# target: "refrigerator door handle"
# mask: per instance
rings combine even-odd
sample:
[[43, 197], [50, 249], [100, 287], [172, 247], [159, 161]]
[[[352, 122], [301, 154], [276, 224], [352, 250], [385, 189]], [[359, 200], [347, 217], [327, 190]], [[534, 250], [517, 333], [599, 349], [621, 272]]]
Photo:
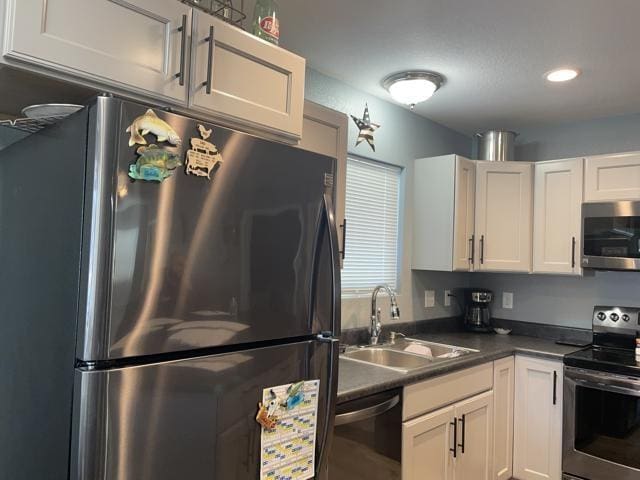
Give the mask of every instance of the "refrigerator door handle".
[[323, 209], [329, 232], [329, 244], [331, 259], [332, 295], [332, 324], [334, 335], [338, 335], [340, 326], [340, 309], [341, 293], [340, 270], [340, 255], [337, 230], [333, 205], [330, 194], [325, 193], [323, 197]]
[[318, 457], [316, 465], [316, 479], [327, 478], [328, 458], [331, 447], [335, 418], [335, 410], [338, 385], [339, 338], [330, 338], [323, 335], [318, 335], [318, 342], [330, 343], [330, 355], [328, 367], [329, 372], [328, 383], [328, 389], [326, 411], [326, 415], [322, 429], [322, 436], [319, 438], [320, 444]]

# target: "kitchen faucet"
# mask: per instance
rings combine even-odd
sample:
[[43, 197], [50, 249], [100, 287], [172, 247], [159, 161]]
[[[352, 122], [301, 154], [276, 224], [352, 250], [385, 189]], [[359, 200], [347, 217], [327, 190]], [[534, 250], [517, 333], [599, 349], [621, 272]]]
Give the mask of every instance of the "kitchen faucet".
[[381, 310], [377, 306], [377, 296], [380, 290], [385, 290], [389, 295], [391, 306], [391, 317], [396, 320], [400, 320], [400, 312], [394, 292], [386, 285], [378, 285], [373, 291], [371, 303], [371, 312], [370, 343], [372, 345], [377, 345], [382, 331], [382, 326], [380, 318]]

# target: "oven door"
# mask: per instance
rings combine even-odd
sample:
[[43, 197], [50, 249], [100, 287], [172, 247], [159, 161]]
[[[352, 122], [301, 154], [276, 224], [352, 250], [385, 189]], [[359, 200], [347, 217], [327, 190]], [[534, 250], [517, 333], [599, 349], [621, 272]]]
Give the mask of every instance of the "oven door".
[[586, 268], [617, 270], [640, 270], [640, 201], [619, 201], [617, 202], [595, 203], [585, 203], [582, 207], [582, 235], [583, 239], [582, 266]]
[[640, 480], [640, 380], [608, 373], [565, 367], [564, 374], [564, 388], [563, 469], [565, 473], [592, 480]]

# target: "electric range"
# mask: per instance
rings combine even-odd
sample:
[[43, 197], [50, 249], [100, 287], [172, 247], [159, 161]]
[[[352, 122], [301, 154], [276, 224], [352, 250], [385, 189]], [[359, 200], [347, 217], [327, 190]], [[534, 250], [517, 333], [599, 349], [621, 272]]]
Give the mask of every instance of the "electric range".
[[582, 478], [590, 480], [640, 480], [640, 361], [636, 360], [635, 351], [636, 338], [640, 333], [640, 307], [595, 306], [592, 319], [593, 331], [593, 345], [564, 357], [563, 456], [563, 471], [566, 478]]

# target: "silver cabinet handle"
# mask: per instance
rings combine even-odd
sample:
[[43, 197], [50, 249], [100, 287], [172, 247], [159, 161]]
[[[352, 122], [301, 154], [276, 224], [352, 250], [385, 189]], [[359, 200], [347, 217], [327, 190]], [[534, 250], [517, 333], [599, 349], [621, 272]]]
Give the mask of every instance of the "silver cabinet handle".
[[470, 239], [469, 238], [470, 248], [470, 256], [468, 259], [471, 265], [475, 264], [474, 263], [475, 257], [475, 235], [472, 235]]
[[557, 377], [558, 379], [557, 371], [554, 370], [553, 375], [553, 396], [552, 401], [553, 399], [553, 405], [556, 405], [557, 403]]
[[179, 79], [179, 85], [184, 87], [185, 81], [185, 57], [187, 21], [187, 15], [183, 13], [182, 17], [182, 21], [181, 25], [178, 29], [179, 32], [181, 32], [180, 61], [179, 72], [174, 76]]
[[574, 237], [572, 237], [572, 262], [572, 269], [576, 267], [576, 261], [575, 257], [576, 253], [576, 238]]
[[335, 426], [338, 426], [353, 423], [380, 415], [390, 410], [398, 404], [400, 400], [399, 394], [381, 403], [358, 410], [344, 413], [336, 415], [335, 420]]
[[484, 243], [485, 243], [484, 239], [484, 235], [481, 235], [480, 244], [480, 263], [483, 264], [484, 262]]
[[465, 442], [466, 420], [466, 414], [463, 414], [461, 418], [457, 419], [461, 424], [461, 443], [458, 444], [459, 447], [461, 447], [461, 453], [464, 454], [465, 452]]
[[208, 57], [207, 76], [206, 81], [201, 84], [205, 87], [206, 94], [211, 94], [212, 90], [212, 83], [213, 61], [213, 57], [215, 45], [215, 39], [214, 35], [215, 31], [214, 26], [210, 26], [209, 35], [204, 41], [208, 43]]

